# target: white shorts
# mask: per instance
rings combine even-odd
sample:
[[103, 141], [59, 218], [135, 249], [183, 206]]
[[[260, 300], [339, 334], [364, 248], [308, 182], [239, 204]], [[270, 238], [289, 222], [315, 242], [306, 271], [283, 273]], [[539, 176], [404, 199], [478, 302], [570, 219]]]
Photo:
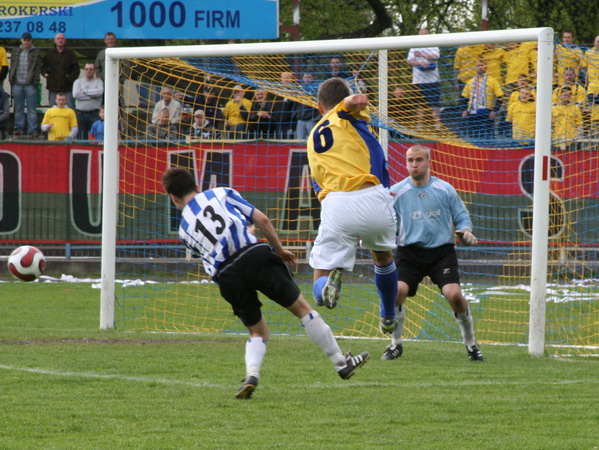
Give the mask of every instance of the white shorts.
[[392, 197], [389, 190], [381, 185], [356, 191], [346, 192], [329, 192], [322, 203], [321, 216], [321, 223], [310, 256], [309, 264], [313, 269], [332, 270], [338, 267], [349, 271], [353, 270], [357, 249], [360, 243], [364, 248], [377, 251], [391, 251], [396, 248], [396, 221]]

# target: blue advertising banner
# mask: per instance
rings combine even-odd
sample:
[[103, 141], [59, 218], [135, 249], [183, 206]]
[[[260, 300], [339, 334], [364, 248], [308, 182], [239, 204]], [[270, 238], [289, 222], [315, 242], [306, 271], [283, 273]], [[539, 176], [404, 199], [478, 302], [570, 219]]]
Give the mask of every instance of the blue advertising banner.
[[36, 38], [53, 38], [56, 33], [65, 33], [70, 39], [103, 39], [106, 31], [112, 31], [121, 39], [278, 39], [279, 0], [90, 0], [86, 1], [68, 0], [23, 1], [14, 0], [0, 3], [0, 38], [20, 38], [24, 32], [30, 32]]

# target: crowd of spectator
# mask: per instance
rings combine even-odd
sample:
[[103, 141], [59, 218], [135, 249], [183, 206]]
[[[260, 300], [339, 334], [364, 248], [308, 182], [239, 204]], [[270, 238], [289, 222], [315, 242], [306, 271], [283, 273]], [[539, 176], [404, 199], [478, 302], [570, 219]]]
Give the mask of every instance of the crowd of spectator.
[[[86, 62], [82, 75], [77, 54], [68, 47], [64, 33], [55, 34], [54, 46], [44, 51], [34, 45], [32, 35], [26, 32], [21, 35], [20, 45], [12, 49], [9, 66], [6, 50], [0, 46], [0, 131], [4, 137], [8, 134], [36, 138], [46, 132], [48, 140], [87, 139], [101, 141], [104, 135], [104, 61], [106, 48], [117, 46], [117, 36], [111, 32], [105, 34], [105, 48], [99, 52], [94, 62]], [[205, 83], [193, 96], [166, 85], [160, 88], [159, 99], [148, 103], [152, 113], [143, 129], [136, 129], [138, 136], [153, 140], [279, 138], [305, 140], [320, 116], [317, 108], [259, 88], [245, 87], [240, 84], [228, 88]], [[536, 41], [497, 46], [493, 44], [462, 46], [453, 55], [452, 81], [458, 95], [457, 115], [460, 122], [458, 134], [471, 139], [492, 139], [500, 135], [519, 141], [533, 140], [535, 132], [535, 94], [537, 47]], [[554, 144], [561, 148], [575, 148], [581, 136], [599, 138], [599, 35], [591, 48], [584, 49], [575, 44], [573, 32], [565, 31], [555, 49], [555, 64], [552, 119]], [[440, 86], [448, 72], [440, 73], [440, 65], [447, 65], [438, 47], [410, 48], [405, 59], [406, 69], [411, 69], [411, 86], [401, 85], [392, 86], [388, 114], [394, 123], [392, 137], [406, 138], [414, 136], [428, 122], [432, 131], [440, 132], [449, 121], [445, 115]], [[313, 99], [323, 76], [318, 81], [313, 73], [281, 72], [279, 82], [281, 92], [296, 92]], [[339, 77], [347, 79], [356, 92], [368, 93], [369, 87], [361, 77], [362, 66], [344, 63], [342, 56], [331, 56], [325, 78]], [[40, 124], [37, 116], [39, 80], [45, 78], [50, 106]], [[10, 82], [14, 113], [13, 130], [6, 130], [10, 115], [11, 97], [1, 86], [5, 78]], [[230, 92], [230, 98], [222, 100], [225, 92]], [[419, 34], [429, 34], [424, 28]]]
[[[395, 123], [395, 137], [408, 137], [419, 131], [428, 122], [430, 130], [440, 131], [443, 125], [459, 136], [468, 139], [494, 139], [502, 137], [524, 142], [533, 140], [535, 136], [537, 59], [538, 51], [536, 42], [511, 43], [501, 46], [490, 44], [465, 46], [458, 48], [453, 59], [453, 83], [460, 100], [449, 108], [444, 108], [439, 96], [439, 64], [447, 65], [447, 61], [440, 56], [439, 48], [435, 47], [410, 49], [406, 62], [412, 69], [412, 86], [400, 85], [394, 86], [389, 104], [389, 116]], [[566, 149], [578, 149], [582, 138], [599, 139], [599, 35], [591, 48], [585, 49], [574, 43], [574, 33], [566, 30], [562, 35], [562, 41], [555, 46], [552, 103], [552, 141], [555, 148]], [[441, 113], [445, 109], [452, 109], [445, 118]], [[427, 34], [428, 30], [421, 30], [420, 34]]]

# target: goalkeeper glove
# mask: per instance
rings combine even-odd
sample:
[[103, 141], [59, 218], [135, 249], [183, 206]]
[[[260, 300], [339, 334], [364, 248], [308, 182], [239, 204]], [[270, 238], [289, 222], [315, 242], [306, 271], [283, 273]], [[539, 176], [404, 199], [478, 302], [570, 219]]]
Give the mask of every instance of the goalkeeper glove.
[[475, 245], [479, 242], [478, 241], [475, 236], [474, 236], [470, 230], [466, 229], [466, 230], [457, 231], [456, 233], [462, 245], [466, 245], [468, 246]]

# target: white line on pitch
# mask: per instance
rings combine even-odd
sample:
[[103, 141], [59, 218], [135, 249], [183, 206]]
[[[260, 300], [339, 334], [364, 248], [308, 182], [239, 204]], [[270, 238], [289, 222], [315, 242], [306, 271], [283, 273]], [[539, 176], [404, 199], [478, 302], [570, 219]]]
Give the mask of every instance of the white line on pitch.
[[154, 383], [170, 385], [181, 385], [193, 387], [201, 387], [228, 388], [228, 386], [206, 382], [194, 382], [178, 380], [137, 376], [131, 376], [119, 374], [103, 374], [91, 372], [77, 372], [52, 370], [37, 368], [21, 367], [5, 365], [0, 365], [0, 369], [11, 370], [36, 374], [49, 375], [61, 377], [68, 377], [98, 379], [118, 380], [149, 383]]
[[[538, 380], [524, 381], [506, 381], [488, 380], [454, 382], [456, 381], [421, 383], [407, 383], [403, 381], [395, 383], [385, 382], [368, 382], [352, 381], [348, 383], [341, 382], [337, 383], [324, 383], [320, 382], [309, 384], [297, 385], [303, 387], [311, 389], [351, 388], [362, 387], [391, 387], [401, 385], [402, 387], [421, 388], [472, 386], [507, 386], [530, 385], [564, 385], [584, 383], [589, 384], [599, 384], [599, 379], [589, 379]], [[82, 372], [62, 371], [25, 367], [20, 367], [0, 364], [0, 369], [62, 377], [85, 378], [107, 380], [115, 380], [172, 385], [179, 385], [200, 388], [209, 388], [230, 389], [231, 385], [218, 384], [207, 382], [196, 382], [139, 376], [132, 376], [120, 374], [103, 374], [91, 372]], [[276, 389], [276, 386], [270, 385], [270, 389]], [[291, 387], [286, 384], [285, 389]]]

